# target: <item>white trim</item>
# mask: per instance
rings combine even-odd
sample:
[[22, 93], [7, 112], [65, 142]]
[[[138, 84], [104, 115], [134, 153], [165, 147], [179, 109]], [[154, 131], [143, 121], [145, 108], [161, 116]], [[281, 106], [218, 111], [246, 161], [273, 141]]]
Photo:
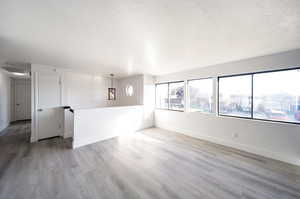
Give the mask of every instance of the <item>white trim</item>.
[[38, 76], [37, 72], [32, 72], [31, 89], [31, 93], [32, 111], [32, 115], [31, 132], [31, 137], [30, 141], [32, 142], [36, 142], [38, 139], [38, 119], [37, 114], [38, 96], [38, 83], [37, 85], [38, 80]]
[[187, 80], [184, 80], [184, 112], [190, 112], [190, 99], [189, 95], [188, 82]]
[[11, 102], [10, 107], [10, 122], [14, 122], [15, 120], [15, 81], [12, 77], [11, 79], [11, 85], [10, 92], [11, 90], [10, 97], [11, 101], [9, 102]]
[[219, 113], [218, 103], [217, 103], [219, 99], [219, 93], [218, 95], [219, 85], [218, 79], [217, 77], [213, 77], [213, 89], [214, 87], [213, 98], [215, 99], [214, 106], [214, 112], [213, 112], [216, 117]]
[[63, 88], [62, 84], [63, 86], [63, 81], [62, 74], [59, 74], [58, 72], [59, 80], [59, 94], [60, 92], [59, 106], [62, 106], [63, 100]]

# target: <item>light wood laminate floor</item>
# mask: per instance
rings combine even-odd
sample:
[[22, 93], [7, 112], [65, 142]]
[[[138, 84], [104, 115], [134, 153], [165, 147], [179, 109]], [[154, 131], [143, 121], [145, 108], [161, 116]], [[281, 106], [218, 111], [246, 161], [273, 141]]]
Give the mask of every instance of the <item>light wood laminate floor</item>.
[[300, 199], [300, 171], [298, 167], [218, 145], [159, 129], [150, 129], [125, 137], [115, 138], [73, 150], [69, 148], [69, 142], [59, 138], [47, 140], [32, 144], [28, 144], [30, 129], [28, 123], [21, 123], [10, 127], [4, 135], [0, 137], [0, 199], [100, 199], [104, 198], [119, 199], [180, 199], [233, 199], [237, 198], [252, 199]]

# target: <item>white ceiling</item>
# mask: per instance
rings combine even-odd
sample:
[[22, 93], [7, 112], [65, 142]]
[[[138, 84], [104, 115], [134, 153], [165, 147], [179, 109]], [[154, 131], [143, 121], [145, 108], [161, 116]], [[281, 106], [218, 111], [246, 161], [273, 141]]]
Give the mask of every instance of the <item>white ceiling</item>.
[[247, 1], [237, 0], [50, 0], [46, 1], [36, 0], [0, 0], [0, 62], [27, 62], [91, 71], [104, 74], [115, 73], [119, 75], [129, 75], [140, 73], [159, 75], [220, 63], [300, 48], [300, 0], [251, 0]]

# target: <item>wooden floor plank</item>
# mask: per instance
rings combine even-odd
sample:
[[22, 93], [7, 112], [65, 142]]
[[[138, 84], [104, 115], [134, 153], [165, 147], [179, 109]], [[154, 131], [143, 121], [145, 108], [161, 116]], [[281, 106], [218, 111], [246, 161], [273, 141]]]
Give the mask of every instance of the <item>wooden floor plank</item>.
[[151, 129], [142, 131], [129, 136], [116, 138], [79, 148], [74, 150], [70, 149], [70, 140], [64, 140], [60, 138], [51, 139], [32, 144], [29, 143], [30, 129], [30, 122], [14, 123], [7, 129], [0, 133], [0, 193], [0, 199], [63, 199], [67, 198], [80, 199], [108, 198], [113, 199], [178, 199], [182, 198], [197, 199], [220, 199], [224, 198], [235, 199], [245, 198], [250, 199], [300, 199], [300, 168], [296, 166], [252, 154], [179, 134], [159, 129]]

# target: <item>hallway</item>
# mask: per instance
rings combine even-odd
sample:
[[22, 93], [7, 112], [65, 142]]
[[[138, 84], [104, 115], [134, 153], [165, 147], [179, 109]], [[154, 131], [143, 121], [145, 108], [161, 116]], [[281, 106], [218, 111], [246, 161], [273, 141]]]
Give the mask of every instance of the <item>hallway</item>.
[[26, 120], [22, 121], [12, 122], [7, 128], [2, 131], [0, 131], [0, 136], [15, 136], [22, 135], [26, 137], [27, 139], [28, 135], [30, 138], [31, 126], [31, 121], [29, 120]]

